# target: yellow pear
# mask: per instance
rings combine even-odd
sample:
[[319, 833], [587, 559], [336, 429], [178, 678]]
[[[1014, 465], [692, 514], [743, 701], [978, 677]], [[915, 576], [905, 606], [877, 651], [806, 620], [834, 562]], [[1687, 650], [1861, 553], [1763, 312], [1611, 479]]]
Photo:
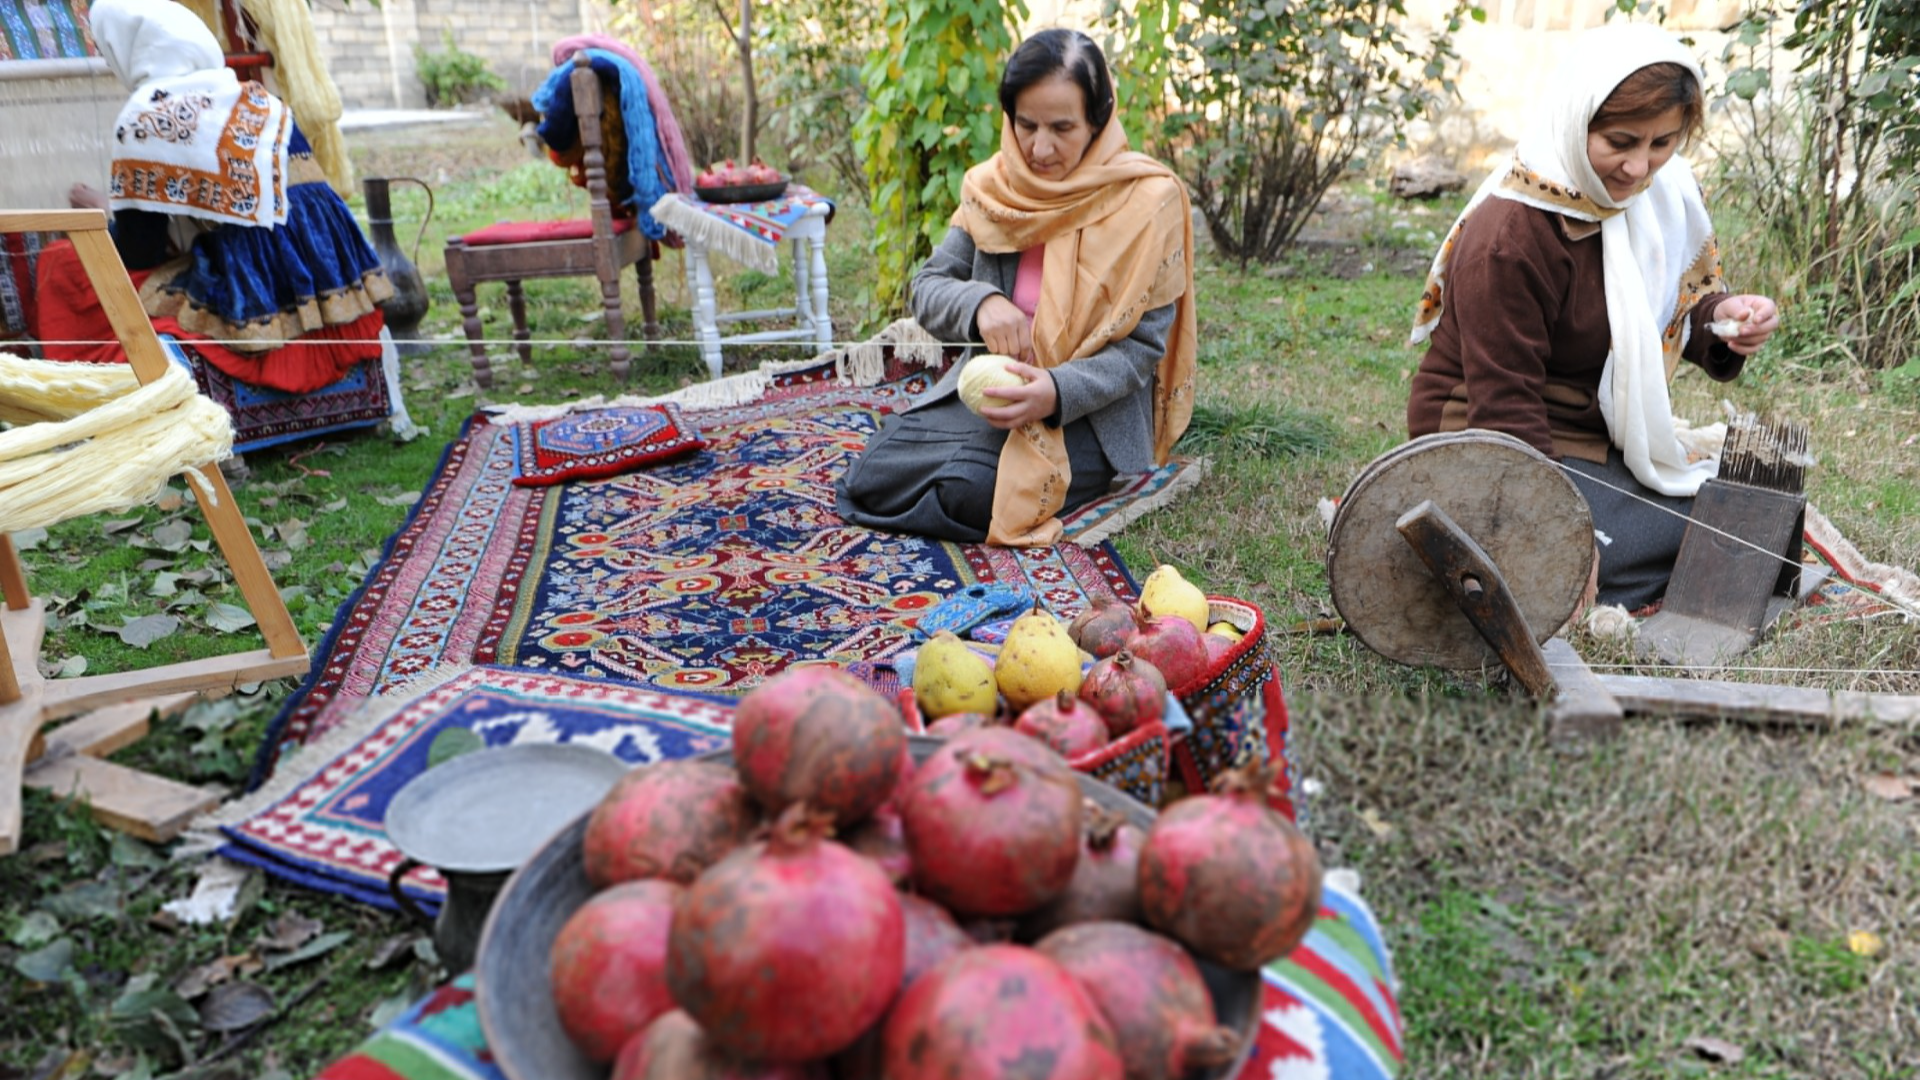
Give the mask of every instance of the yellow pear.
[[1010, 628], [994, 669], [999, 690], [1017, 715], [1036, 702], [1053, 697], [1062, 690], [1076, 694], [1082, 682], [1081, 652], [1071, 639], [1064, 624], [1037, 605], [1033, 610], [1017, 619]]
[[963, 641], [949, 631], [942, 631], [919, 650], [914, 666], [912, 685], [917, 706], [927, 721], [961, 712], [994, 713], [997, 705], [997, 692], [993, 665], [970, 649]]
[[1211, 624], [1205, 628], [1205, 632], [1222, 636], [1234, 641], [1238, 641], [1244, 636], [1244, 632], [1232, 623], [1224, 621], [1220, 621]]
[[1151, 573], [1143, 584], [1139, 603], [1141, 608], [1150, 615], [1177, 615], [1192, 623], [1197, 631], [1205, 632], [1212, 611], [1206, 597], [1198, 587], [1186, 581], [1174, 566], [1162, 564]]

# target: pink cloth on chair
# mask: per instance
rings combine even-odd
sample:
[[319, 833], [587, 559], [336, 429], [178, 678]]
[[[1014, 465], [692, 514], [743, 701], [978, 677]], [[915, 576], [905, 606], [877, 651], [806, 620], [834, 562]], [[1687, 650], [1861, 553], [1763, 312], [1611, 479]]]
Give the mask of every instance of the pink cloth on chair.
[[695, 172], [687, 150], [684, 136], [658, 78], [648, 63], [630, 46], [613, 38], [597, 34], [583, 34], [562, 38], [553, 45], [551, 62], [557, 67], [584, 49], [600, 49], [617, 55], [634, 65], [646, 84], [648, 100], [677, 192], [691, 195]]

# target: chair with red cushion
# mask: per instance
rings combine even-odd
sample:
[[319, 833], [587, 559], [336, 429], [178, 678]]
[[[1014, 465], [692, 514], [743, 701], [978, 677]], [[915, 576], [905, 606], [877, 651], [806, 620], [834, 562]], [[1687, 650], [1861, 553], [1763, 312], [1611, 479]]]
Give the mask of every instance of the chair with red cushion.
[[571, 85], [584, 155], [590, 215], [587, 219], [537, 222], [503, 222], [448, 240], [444, 258], [451, 288], [460, 306], [477, 380], [482, 387], [493, 385], [474, 288], [481, 282], [505, 281], [517, 349], [522, 363], [531, 364], [531, 347], [522, 282], [530, 278], [596, 276], [600, 283], [613, 370], [616, 377], [625, 378], [630, 361], [618, 281], [623, 268], [633, 265], [643, 310], [645, 340], [659, 338], [652, 268], [656, 246], [637, 230], [633, 218], [614, 218], [609, 198], [606, 162], [602, 149], [602, 88], [584, 49], [574, 58]]

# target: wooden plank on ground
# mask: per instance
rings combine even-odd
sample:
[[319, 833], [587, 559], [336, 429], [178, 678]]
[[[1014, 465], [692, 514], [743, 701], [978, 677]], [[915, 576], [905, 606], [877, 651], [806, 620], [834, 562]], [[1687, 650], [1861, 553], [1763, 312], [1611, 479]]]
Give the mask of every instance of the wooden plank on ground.
[[1920, 729], [1920, 696], [1825, 690], [1781, 685], [1617, 675], [1597, 675], [1598, 683], [1629, 712], [1735, 719], [1795, 726], [1834, 728], [1854, 724], [1885, 728]]
[[178, 836], [195, 817], [218, 803], [222, 793], [191, 786], [84, 755], [75, 755], [41, 762], [25, 772], [26, 785], [63, 797], [83, 797], [89, 804], [94, 817], [104, 825], [152, 842], [166, 842]]
[[1554, 745], [1566, 748], [1617, 737], [1621, 732], [1624, 709], [1602, 684], [1565, 638], [1553, 637], [1541, 647], [1545, 662], [1557, 689], [1548, 710], [1548, 737]]
[[46, 711], [53, 716], [73, 715], [108, 704], [198, 690], [231, 690], [240, 684], [305, 674], [310, 664], [304, 651], [290, 657], [277, 657], [264, 649], [185, 662], [152, 669], [60, 680], [46, 684]]
[[19, 701], [0, 706], [0, 855], [8, 855], [17, 850], [23, 827], [21, 788], [28, 752], [39, 726], [41, 715], [38, 685], [28, 685]]
[[123, 702], [97, 709], [44, 734], [44, 745], [40, 753], [30, 755], [29, 761], [80, 754], [95, 757], [105, 757], [145, 737], [149, 732], [151, 719], [156, 715], [163, 718], [176, 715], [200, 698], [196, 693], [182, 693], [165, 697]]

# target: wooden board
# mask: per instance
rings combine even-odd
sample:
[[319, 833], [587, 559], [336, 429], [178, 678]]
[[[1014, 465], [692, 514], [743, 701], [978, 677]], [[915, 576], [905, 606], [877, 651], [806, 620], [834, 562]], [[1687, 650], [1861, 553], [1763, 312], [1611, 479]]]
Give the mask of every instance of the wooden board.
[[1385, 657], [1408, 664], [1475, 670], [1499, 663], [1499, 658], [1394, 527], [1397, 519], [1421, 502], [1431, 500], [1485, 551], [1501, 572], [1537, 644], [1554, 635], [1571, 616], [1586, 585], [1594, 553], [1593, 525], [1585, 500], [1557, 464], [1519, 440], [1496, 432], [1475, 430], [1424, 436], [1387, 452], [1364, 469], [1343, 496], [1330, 533], [1327, 561], [1329, 582], [1335, 606], [1360, 641]]
[[1779, 685], [1615, 675], [1597, 675], [1600, 685], [1629, 712], [1743, 720], [1822, 729], [1861, 725], [1901, 729], [1920, 729], [1920, 696], [1837, 691]]
[[1622, 705], [1605, 687], [1564, 637], [1553, 637], [1542, 646], [1545, 661], [1555, 680], [1556, 691], [1547, 712], [1549, 742], [1558, 748], [1567, 749], [1616, 737], [1622, 732], [1624, 712]]
[[97, 709], [51, 731], [43, 731], [40, 743], [28, 756], [29, 763], [74, 755], [105, 757], [145, 737], [155, 716], [163, 718], [177, 715], [200, 697], [189, 692], [155, 699], [125, 702]]
[[26, 786], [47, 791], [61, 798], [82, 798], [88, 802], [93, 816], [104, 825], [152, 842], [166, 842], [178, 836], [194, 817], [216, 805], [224, 795], [220, 791], [197, 788], [82, 754], [39, 763], [26, 772]]

